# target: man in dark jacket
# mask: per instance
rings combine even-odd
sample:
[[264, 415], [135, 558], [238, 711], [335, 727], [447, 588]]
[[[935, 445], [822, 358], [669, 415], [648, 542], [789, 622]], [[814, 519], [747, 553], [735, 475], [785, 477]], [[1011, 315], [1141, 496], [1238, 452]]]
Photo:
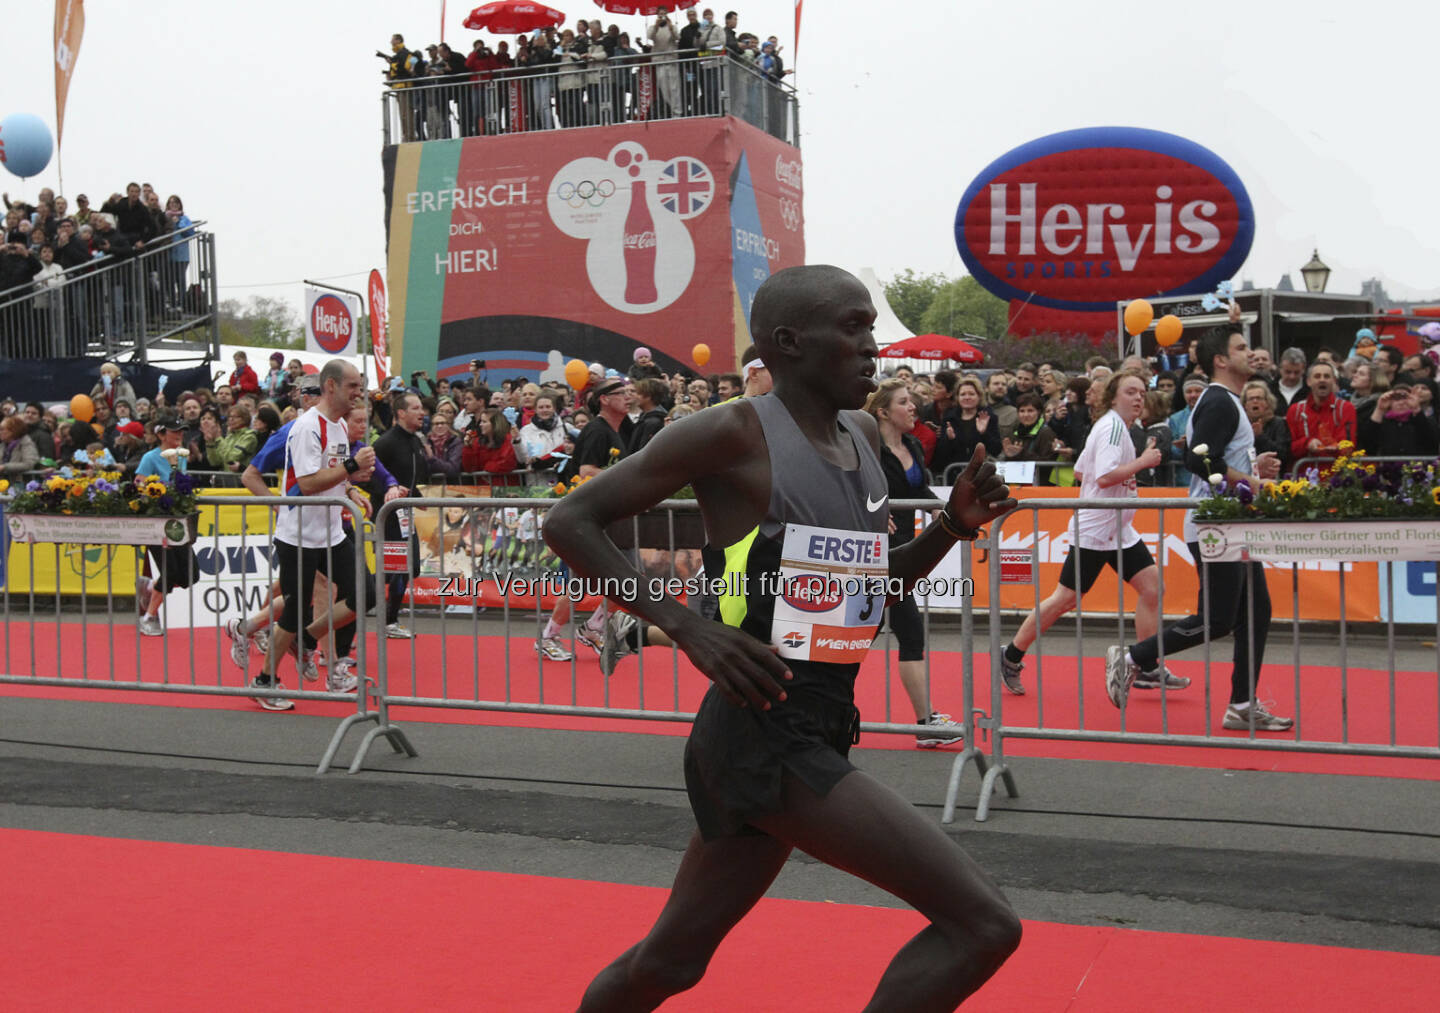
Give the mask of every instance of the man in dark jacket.
[[126, 198], [115, 210], [117, 230], [141, 245], [157, 235], [155, 220], [150, 210], [141, 199], [140, 188], [137, 183], [132, 182], [127, 185]]
[[[399, 484], [403, 496], [414, 496], [418, 485], [429, 473], [425, 443], [419, 432], [424, 420], [425, 412], [419, 396], [409, 391], [393, 394], [391, 406], [395, 424], [373, 442], [374, 449], [378, 460]], [[410, 639], [411, 632], [399, 624], [399, 612], [410, 578], [418, 572], [419, 545], [408, 510], [398, 510], [385, 520], [385, 537], [386, 541], [410, 541], [411, 572], [389, 574], [387, 578], [385, 628], [387, 638]]]
[[662, 405], [668, 390], [664, 382], [654, 378], [644, 378], [633, 382], [632, 386], [641, 414], [634, 424], [628, 445], [630, 454], [637, 453], [664, 428], [667, 414]]

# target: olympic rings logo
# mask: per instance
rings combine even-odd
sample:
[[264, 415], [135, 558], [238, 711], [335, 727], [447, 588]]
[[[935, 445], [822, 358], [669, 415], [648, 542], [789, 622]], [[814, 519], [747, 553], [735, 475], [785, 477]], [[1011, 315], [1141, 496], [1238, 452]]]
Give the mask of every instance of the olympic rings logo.
[[616, 188], [615, 183], [608, 178], [597, 181], [584, 180], [578, 183], [564, 182], [557, 189], [556, 196], [573, 208], [578, 209], [584, 206], [599, 207], [610, 197], [614, 195]]
[[787, 229], [793, 232], [798, 230], [801, 215], [799, 203], [793, 199], [782, 198], [779, 202], [782, 221]]

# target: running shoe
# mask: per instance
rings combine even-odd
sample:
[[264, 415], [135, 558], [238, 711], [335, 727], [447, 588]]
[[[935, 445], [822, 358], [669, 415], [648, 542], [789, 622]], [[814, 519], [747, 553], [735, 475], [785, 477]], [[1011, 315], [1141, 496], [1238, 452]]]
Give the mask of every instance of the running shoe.
[[240, 631], [240, 620], [232, 619], [226, 622], [225, 631], [231, 642], [230, 654], [233, 662], [243, 669], [247, 666], [251, 646], [249, 638]]
[[1125, 650], [1122, 645], [1111, 645], [1106, 651], [1106, 689], [1110, 700], [1115, 707], [1123, 709], [1128, 698], [1129, 691], [1138, 673], [1137, 666], [1126, 661]]
[[638, 622], [632, 615], [616, 610], [607, 618], [602, 647], [600, 653], [600, 668], [607, 677], [613, 673], [618, 662], [622, 657], [635, 653], [634, 648], [630, 647], [627, 638]]
[[356, 671], [356, 663], [353, 658], [346, 657], [337, 659], [332, 667], [327, 680], [327, 689], [331, 692], [338, 692], [347, 693], [356, 691], [359, 681]]
[[158, 616], [143, 615], [140, 619], [138, 624], [138, 628], [141, 635], [151, 637], [159, 637], [164, 635], [164, 629], [158, 617]]
[[311, 682], [318, 680], [319, 676], [318, 667], [316, 662], [317, 651], [313, 650], [305, 650], [297, 640], [292, 649], [295, 655], [297, 669], [303, 680]]
[[388, 639], [413, 639], [413, 633], [408, 629], [396, 622], [390, 624], [385, 627], [385, 634]]
[[1026, 690], [1021, 679], [1024, 666], [1023, 662], [1011, 662], [1004, 654], [1002, 649], [1001, 658], [1001, 671], [1003, 684], [1013, 695], [1025, 695]]
[[577, 629], [575, 636], [577, 644], [583, 644], [593, 650], [597, 656], [601, 655], [604, 645], [604, 632], [594, 630], [587, 626], [582, 626]]
[[1228, 707], [1222, 722], [1223, 729], [1249, 731], [1251, 725], [1252, 711], [1255, 731], [1285, 731], [1292, 728], [1294, 723], [1292, 718], [1278, 716], [1268, 711], [1262, 703], [1256, 701], [1244, 710], [1237, 710], [1233, 704]]
[[[1149, 672], [1144, 672], [1137, 674], [1132, 685], [1133, 689], [1149, 690], [1160, 689], [1162, 680], [1162, 669]], [[1163, 677], [1164, 687], [1168, 690], [1183, 690], [1191, 684], [1191, 680], [1187, 677], [1176, 676], [1166, 666], [1163, 670]]]
[[146, 613], [153, 583], [149, 578], [142, 576], [135, 579], [136, 616], [137, 621], [143, 618]]
[[[287, 711], [294, 709], [294, 701], [284, 698], [264, 696], [250, 698], [263, 709], [269, 711]], [[251, 689], [283, 689], [283, 683], [266, 676], [257, 676], [248, 684]]]
[[546, 637], [534, 642], [537, 653], [545, 660], [564, 662], [572, 660], [573, 656], [571, 652], [565, 648], [558, 638]]
[[250, 637], [250, 641], [255, 652], [262, 657], [268, 655], [269, 651], [270, 632], [268, 627], [255, 632]]
[[930, 734], [916, 734], [916, 747], [929, 749], [954, 744], [963, 741], [960, 724], [954, 721], [948, 713], [932, 712], [929, 717], [917, 723], [934, 727], [936, 731]]

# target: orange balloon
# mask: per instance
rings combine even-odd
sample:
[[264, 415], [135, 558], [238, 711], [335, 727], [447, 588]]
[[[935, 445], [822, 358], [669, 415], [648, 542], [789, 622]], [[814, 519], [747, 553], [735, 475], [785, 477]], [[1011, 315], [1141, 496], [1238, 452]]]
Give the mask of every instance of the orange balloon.
[[70, 400], [70, 412], [72, 417], [81, 422], [89, 422], [94, 416], [94, 403], [88, 395], [78, 394]]
[[1126, 307], [1124, 313], [1124, 324], [1127, 331], [1131, 336], [1138, 335], [1147, 329], [1154, 318], [1154, 312], [1152, 306], [1145, 299], [1138, 299], [1130, 302]]
[[576, 391], [583, 390], [589, 380], [589, 373], [587, 364], [583, 361], [578, 359], [572, 359], [566, 365], [564, 373], [566, 381]]
[[1179, 341], [1183, 333], [1183, 325], [1180, 319], [1172, 314], [1167, 314], [1156, 321], [1155, 332], [1157, 343], [1163, 347], [1168, 347]]
[[709, 362], [711, 355], [711, 351], [708, 345], [704, 343], [697, 343], [692, 350], [692, 357], [698, 366], [704, 367]]

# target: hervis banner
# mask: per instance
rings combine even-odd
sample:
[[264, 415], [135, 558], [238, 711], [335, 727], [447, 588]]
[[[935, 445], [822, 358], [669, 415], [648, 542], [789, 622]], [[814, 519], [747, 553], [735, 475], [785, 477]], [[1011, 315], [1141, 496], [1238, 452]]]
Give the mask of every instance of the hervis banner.
[[1238, 272], [1250, 251], [1255, 231], [1253, 204], [1237, 173], [1217, 155], [1194, 141], [1161, 131], [1124, 127], [1097, 127], [1055, 133], [1020, 145], [985, 167], [963, 192], [953, 224], [957, 248], [966, 266], [982, 287], [1011, 302], [1012, 331], [1020, 335], [1047, 329], [1100, 335], [1113, 328], [1116, 301], [1211, 291]]
[[357, 338], [360, 315], [360, 304], [357, 298], [348, 294], [307, 286], [305, 290], [305, 322], [306, 350], [313, 353], [335, 356], [349, 356], [358, 354]]

